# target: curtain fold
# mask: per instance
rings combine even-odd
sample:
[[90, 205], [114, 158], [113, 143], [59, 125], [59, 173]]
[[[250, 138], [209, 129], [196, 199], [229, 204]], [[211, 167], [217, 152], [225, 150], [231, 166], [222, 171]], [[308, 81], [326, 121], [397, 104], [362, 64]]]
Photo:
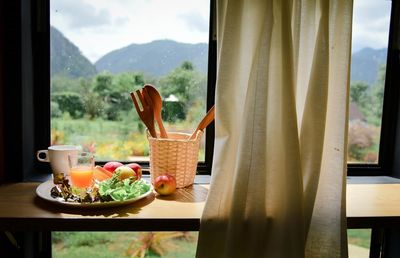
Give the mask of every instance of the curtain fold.
[[197, 253], [198, 257], [347, 257], [347, 247], [345, 205], [345, 189], [349, 70], [351, 38], [352, 1], [303, 0], [284, 1], [276, 0], [218, 0], [217, 5], [218, 64], [216, 92], [216, 134], [211, 184], [201, 223]]

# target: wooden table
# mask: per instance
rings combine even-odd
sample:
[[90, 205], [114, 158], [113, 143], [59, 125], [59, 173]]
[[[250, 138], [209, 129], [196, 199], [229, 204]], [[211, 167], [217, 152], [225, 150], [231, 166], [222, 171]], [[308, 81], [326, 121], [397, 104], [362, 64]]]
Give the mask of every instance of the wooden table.
[[[208, 185], [194, 185], [190, 188], [178, 190], [174, 195], [162, 198], [153, 194], [133, 204], [124, 207], [96, 210], [80, 210], [52, 204], [37, 197], [34, 192], [39, 183], [18, 183], [0, 186], [0, 230], [19, 231], [49, 231], [66, 230], [89, 231], [155, 231], [160, 230], [183, 231], [195, 231], [199, 229], [200, 219], [208, 191]], [[400, 184], [348, 184], [347, 189], [347, 216], [349, 228], [371, 228], [400, 226]]]
[[348, 228], [373, 228], [396, 227], [400, 227], [400, 184], [347, 184], [347, 216]]
[[155, 231], [159, 230], [178, 231], [195, 231], [199, 229], [200, 219], [208, 191], [208, 185], [194, 185], [188, 188], [180, 189], [172, 195], [164, 197], [160, 197], [153, 194], [130, 205], [118, 207], [93, 210], [85, 210], [56, 205], [47, 201], [43, 200], [36, 196], [35, 190], [39, 183], [18, 183], [0, 186], [0, 230], [19, 231], [49, 231], [66, 230], [89, 231]]

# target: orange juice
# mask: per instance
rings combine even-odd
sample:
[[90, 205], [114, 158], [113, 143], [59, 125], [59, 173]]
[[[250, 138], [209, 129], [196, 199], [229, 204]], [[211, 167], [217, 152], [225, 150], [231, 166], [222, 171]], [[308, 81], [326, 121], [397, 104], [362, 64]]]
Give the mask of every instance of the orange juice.
[[92, 166], [78, 166], [70, 169], [70, 171], [69, 171], [72, 183], [73, 186], [81, 188], [85, 188], [91, 186], [93, 178], [93, 171]]

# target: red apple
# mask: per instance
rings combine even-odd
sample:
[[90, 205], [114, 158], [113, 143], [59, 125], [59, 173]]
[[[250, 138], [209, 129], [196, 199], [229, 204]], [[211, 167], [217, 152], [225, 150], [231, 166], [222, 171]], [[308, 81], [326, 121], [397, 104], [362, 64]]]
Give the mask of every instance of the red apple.
[[129, 167], [134, 170], [136, 174], [138, 179], [140, 179], [142, 176], [142, 169], [140, 165], [136, 163], [130, 163], [125, 165], [125, 166]]
[[175, 177], [172, 176], [168, 174], [166, 174], [164, 175], [158, 176], [154, 181], [154, 183], [153, 183], [155, 191], [161, 195], [167, 195], [171, 194], [175, 191], [176, 187], [176, 182]]
[[111, 162], [108, 162], [102, 167], [108, 171], [113, 173], [118, 167], [123, 166], [123, 164], [119, 162], [113, 161], [109, 161]]

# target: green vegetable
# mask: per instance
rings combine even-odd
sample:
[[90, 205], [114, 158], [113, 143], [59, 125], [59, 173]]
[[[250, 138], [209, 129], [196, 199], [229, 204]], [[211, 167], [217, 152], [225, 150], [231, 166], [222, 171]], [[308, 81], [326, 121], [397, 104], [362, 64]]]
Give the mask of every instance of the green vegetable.
[[102, 200], [110, 200], [110, 196], [113, 201], [122, 201], [131, 199], [139, 196], [149, 191], [150, 189], [150, 185], [142, 179], [135, 181], [134, 178], [127, 178], [123, 180], [119, 180], [119, 174], [115, 173], [112, 178], [100, 182], [99, 187], [99, 193]]

